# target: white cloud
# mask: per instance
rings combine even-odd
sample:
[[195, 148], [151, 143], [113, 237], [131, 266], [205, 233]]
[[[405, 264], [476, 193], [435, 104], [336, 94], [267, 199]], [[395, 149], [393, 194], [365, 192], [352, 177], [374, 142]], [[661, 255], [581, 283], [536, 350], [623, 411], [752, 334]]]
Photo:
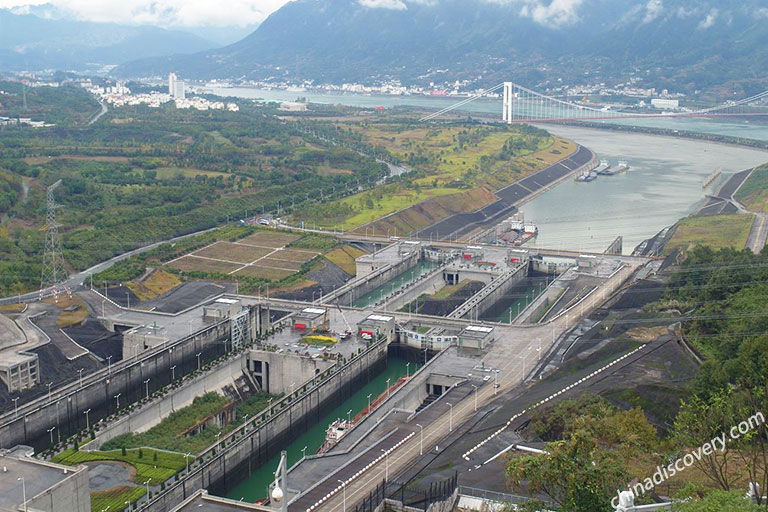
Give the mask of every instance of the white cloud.
[[703, 20], [699, 23], [698, 28], [701, 29], [707, 29], [713, 26], [719, 15], [719, 10], [715, 8], [712, 8]]
[[374, 8], [379, 8], [395, 10], [403, 10], [407, 9], [406, 4], [401, 0], [358, 0], [359, 4], [365, 7]]
[[662, 0], [649, 0], [645, 7], [645, 15], [643, 19], [643, 23], [649, 23], [656, 19], [663, 13], [664, 9], [663, 5]]
[[523, 17], [530, 18], [541, 25], [557, 28], [573, 24], [579, 20], [578, 9], [584, 0], [484, 0], [488, 2], [505, 5], [521, 5], [520, 14]]
[[755, 17], [758, 18], [768, 18], [768, 8], [760, 8], [755, 11]]
[[230, 26], [246, 26], [258, 23], [290, 0], [228, 0], [224, 3], [210, 0], [29, 0], [0, 0], [0, 8], [13, 8], [17, 11], [31, 5], [51, 4], [55, 8], [80, 20], [129, 24], [149, 24], [167, 27], [203, 26], [225, 27]]

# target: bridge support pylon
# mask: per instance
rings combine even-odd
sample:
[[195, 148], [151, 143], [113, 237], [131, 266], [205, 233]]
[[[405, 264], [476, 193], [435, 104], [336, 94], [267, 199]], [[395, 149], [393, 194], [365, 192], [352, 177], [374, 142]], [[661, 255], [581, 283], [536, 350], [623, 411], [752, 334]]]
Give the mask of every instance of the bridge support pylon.
[[514, 100], [513, 83], [511, 82], [504, 82], [503, 87], [503, 107], [502, 120], [508, 124], [511, 124], [513, 120], [513, 104]]

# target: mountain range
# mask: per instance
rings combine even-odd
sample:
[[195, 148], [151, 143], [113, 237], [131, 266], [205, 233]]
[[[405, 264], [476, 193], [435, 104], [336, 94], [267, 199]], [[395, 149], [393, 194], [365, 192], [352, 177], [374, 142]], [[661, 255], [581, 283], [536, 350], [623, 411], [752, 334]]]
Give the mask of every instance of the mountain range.
[[86, 22], [63, 18], [45, 18], [33, 13], [21, 14], [0, 8], [0, 70], [14, 71], [51, 69], [64, 70], [94, 70], [107, 65], [116, 65], [140, 58], [187, 52], [194, 53], [213, 48], [220, 45], [201, 37], [180, 30], [168, 30], [151, 26], [136, 26], [107, 23]]
[[507, 79], [530, 85], [573, 79], [589, 74], [607, 78], [646, 76], [655, 86], [688, 90], [715, 87], [726, 84], [747, 93], [764, 86], [768, 64], [768, 13], [763, 0], [697, 0], [477, 0], [293, 0], [271, 15], [251, 34], [235, 44], [195, 53], [142, 59], [122, 65], [115, 71], [118, 76], [159, 76], [172, 70], [189, 78], [305, 79], [323, 82], [365, 82], [394, 78], [410, 83], [443, 82], [481, 77], [481, 83], [491, 85]]

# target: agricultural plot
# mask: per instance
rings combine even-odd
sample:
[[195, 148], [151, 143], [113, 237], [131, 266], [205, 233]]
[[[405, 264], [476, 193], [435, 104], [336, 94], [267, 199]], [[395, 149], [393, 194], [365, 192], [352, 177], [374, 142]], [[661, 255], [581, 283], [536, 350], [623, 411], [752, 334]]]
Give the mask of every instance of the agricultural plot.
[[283, 247], [299, 239], [300, 235], [293, 234], [274, 231], [259, 231], [251, 235], [240, 240], [239, 242], [243, 244], [253, 245], [263, 247], [267, 247], [278, 248]]
[[275, 280], [283, 279], [299, 271], [303, 264], [322, 253], [314, 250], [291, 248], [286, 247], [301, 238], [302, 236], [288, 233], [260, 231], [236, 242], [219, 241], [170, 261], [167, 265], [178, 270], [225, 274], [240, 277]]
[[274, 249], [260, 247], [238, 243], [224, 242], [219, 242], [194, 252], [189, 255], [193, 256], [202, 257], [242, 264], [250, 263], [266, 256], [274, 250]]

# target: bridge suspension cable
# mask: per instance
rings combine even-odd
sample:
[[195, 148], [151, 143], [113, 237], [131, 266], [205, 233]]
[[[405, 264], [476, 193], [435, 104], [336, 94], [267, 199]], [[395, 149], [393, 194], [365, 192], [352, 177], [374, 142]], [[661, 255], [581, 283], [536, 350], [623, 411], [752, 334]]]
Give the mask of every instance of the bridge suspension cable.
[[503, 88], [502, 115], [503, 121], [509, 123], [584, 120], [598, 120], [624, 118], [693, 117], [702, 116], [755, 115], [768, 116], [768, 90], [740, 100], [698, 110], [647, 112], [616, 110], [610, 106], [600, 107], [586, 104], [586, 96], [581, 104], [546, 95], [512, 82], [506, 82], [492, 87], [443, 109], [422, 117], [420, 121], [427, 121], [459, 108], [488, 94]]
[[449, 112], [484, 96], [488, 94], [496, 91], [504, 86], [503, 83], [482, 91], [473, 96], [471, 96], [455, 104], [428, 115], [421, 118], [420, 121], [427, 121]]

